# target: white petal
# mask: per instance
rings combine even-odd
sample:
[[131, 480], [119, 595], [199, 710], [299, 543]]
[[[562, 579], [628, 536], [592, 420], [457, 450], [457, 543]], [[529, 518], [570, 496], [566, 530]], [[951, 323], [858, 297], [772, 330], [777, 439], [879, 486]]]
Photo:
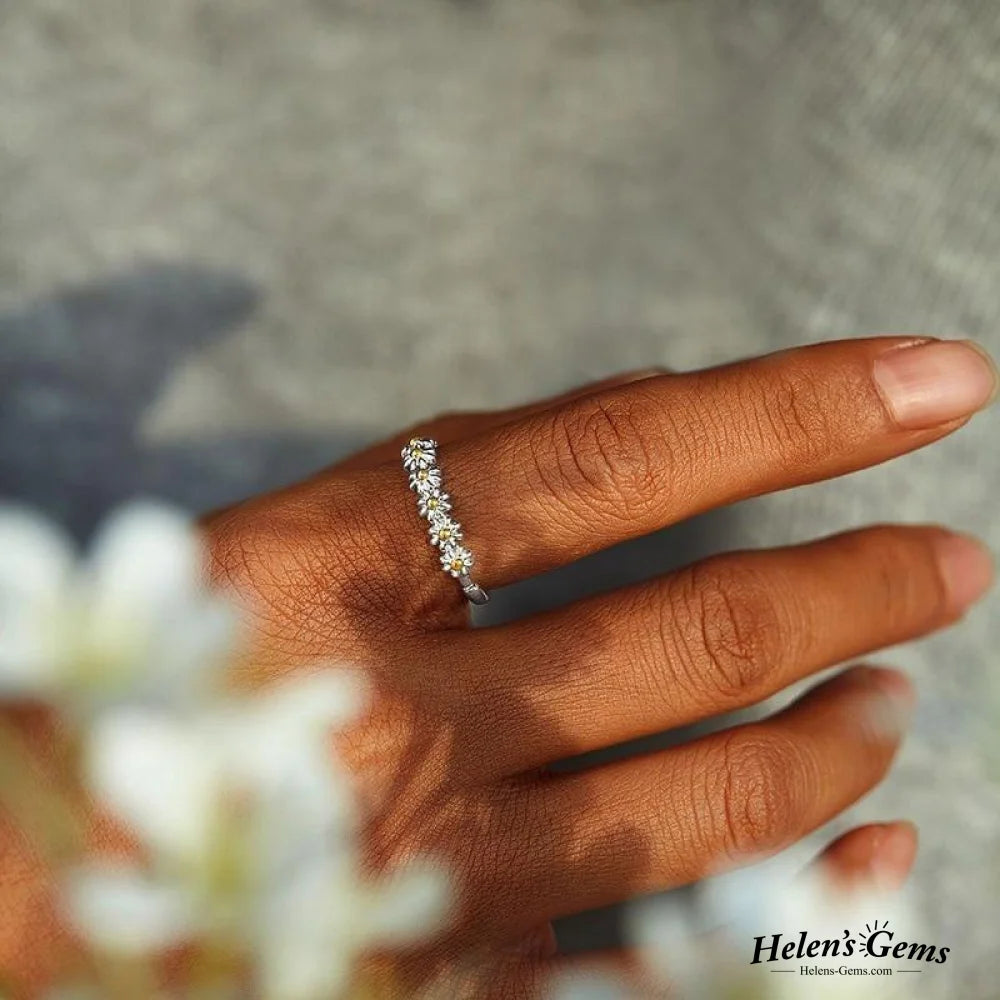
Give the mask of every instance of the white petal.
[[407, 865], [374, 888], [369, 920], [369, 944], [383, 946], [405, 946], [431, 937], [444, 929], [451, 909], [452, 897], [451, 884], [444, 867], [425, 860]]
[[794, 848], [768, 858], [744, 857], [739, 863], [745, 867], [732, 868], [702, 882], [697, 887], [699, 905], [705, 917], [706, 929], [725, 927], [732, 936], [753, 936], [760, 933], [761, 923], [780, 925], [783, 915], [775, 910], [790, 886], [794, 886], [806, 864], [806, 856]]
[[220, 782], [218, 762], [211, 743], [199, 728], [153, 712], [125, 709], [108, 713], [93, 725], [88, 749], [87, 774], [93, 793], [150, 845], [174, 857], [189, 858], [198, 855], [206, 845]]
[[632, 903], [625, 911], [625, 935], [627, 942], [640, 952], [646, 968], [662, 983], [673, 982], [679, 986], [681, 996], [686, 996], [692, 985], [705, 976], [706, 970], [700, 966], [701, 955], [696, 936], [698, 930], [690, 903], [678, 901], [676, 896], [667, 895]]
[[277, 939], [280, 947], [268, 948], [262, 957], [261, 979], [264, 985], [262, 993], [271, 1000], [335, 1000], [349, 983], [352, 970], [351, 955], [343, 950], [326, 942], [323, 947], [313, 947], [307, 938], [297, 936]]
[[553, 979], [546, 995], [548, 1000], [629, 1000], [632, 995], [621, 982], [608, 975], [596, 972], [574, 972], [558, 974]]
[[184, 629], [192, 608], [196, 608], [204, 596], [203, 555], [199, 538], [186, 517], [169, 508], [149, 503], [135, 503], [113, 514], [99, 532], [91, 551], [84, 585], [89, 609], [86, 642], [91, 658], [110, 672], [136, 671], [143, 666], [154, 652]]
[[327, 1000], [339, 996], [348, 983], [357, 954], [356, 930], [361, 905], [352, 868], [341, 859], [329, 854], [325, 858], [275, 882], [264, 900], [257, 950], [264, 995], [271, 1000]]
[[241, 639], [240, 618], [234, 606], [215, 595], [205, 593], [186, 608], [179, 608], [173, 616], [165, 619], [160, 630], [149, 635], [143, 662], [134, 664], [138, 669], [122, 693], [152, 704], [190, 708], [217, 694], [227, 666], [231, 661]]
[[332, 728], [339, 728], [356, 719], [366, 704], [367, 690], [363, 674], [354, 668], [332, 666], [301, 674], [265, 692], [261, 699], [268, 725], [292, 732], [302, 732], [307, 729], [324, 737]]
[[139, 954], [157, 952], [188, 939], [196, 929], [195, 910], [186, 894], [176, 888], [156, 883], [131, 870], [94, 868], [79, 870], [71, 875], [64, 889], [64, 906], [73, 925], [93, 945], [104, 950]]
[[348, 837], [356, 828], [357, 812], [351, 781], [345, 770], [339, 767], [329, 740], [331, 725], [356, 715], [363, 698], [363, 687], [358, 674], [342, 670], [326, 671], [292, 680], [253, 700], [240, 724], [232, 728], [235, 744], [230, 761], [231, 771], [256, 790], [266, 803], [263, 819], [267, 827], [269, 817], [275, 821], [277, 837], [269, 836], [270, 842], [285, 851], [306, 831], [321, 838]]
[[16, 694], [44, 690], [55, 682], [58, 669], [59, 632], [67, 609], [63, 604], [75, 562], [75, 556], [70, 539], [52, 524], [33, 512], [18, 507], [0, 507], [0, 696], [8, 692]]
[[347, 860], [353, 860], [359, 823], [358, 811], [349, 779], [333, 767], [331, 751], [322, 743], [291, 738], [281, 744], [262, 737], [252, 752], [245, 754], [242, 763], [252, 768], [251, 772], [242, 772], [242, 782], [255, 790], [258, 805], [255, 834], [258, 857], [265, 871], [282, 877], [336, 851]]
[[102, 526], [90, 550], [89, 561], [93, 583], [100, 597], [110, 603], [135, 608], [141, 613], [175, 603], [201, 589], [203, 577], [203, 557], [201, 544], [189, 518], [172, 508], [149, 502], [136, 502], [115, 511]]

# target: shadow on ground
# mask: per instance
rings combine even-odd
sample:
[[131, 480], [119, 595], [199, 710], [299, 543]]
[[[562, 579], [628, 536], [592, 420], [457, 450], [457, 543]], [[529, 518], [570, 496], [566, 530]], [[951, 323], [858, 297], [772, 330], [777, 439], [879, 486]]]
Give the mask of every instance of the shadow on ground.
[[191, 355], [229, 334], [254, 314], [261, 291], [239, 274], [196, 266], [160, 265], [139, 268], [86, 286], [59, 292], [0, 317], [0, 480], [0, 497], [37, 506], [84, 538], [106, 510], [132, 496], [153, 495], [195, 511], [222, 505], [299, 478], [345, 453], [358, 443], [348, 437], [293, 435], [214, 436], [209, 429], [202, 440], [174, 445], [141, 441], [137, 431], [142, 414], [177, 367]]

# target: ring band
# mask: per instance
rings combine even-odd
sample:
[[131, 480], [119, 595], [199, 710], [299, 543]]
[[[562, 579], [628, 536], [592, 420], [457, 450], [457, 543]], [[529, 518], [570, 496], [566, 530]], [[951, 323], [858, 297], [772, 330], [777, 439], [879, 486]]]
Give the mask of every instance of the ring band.
[[428, 532], [431, 544], [439, 549], [442, 569], [458, 581], [466, 597], [473, 605], [484, 605], [489, 599], [488, 593], [470, 579], [469, 572], [474, 562], [473, 554], [461, 544], [463, 533], [461, 525], [452, 515], [451, 499], [444, 489], [442, 473], [437, 463], [437, 442], [432, 439], [412, 438], [401, 450], [403, 468], [409, 473], [409, 487], [416, 493], [418, 510], [428, 523]]

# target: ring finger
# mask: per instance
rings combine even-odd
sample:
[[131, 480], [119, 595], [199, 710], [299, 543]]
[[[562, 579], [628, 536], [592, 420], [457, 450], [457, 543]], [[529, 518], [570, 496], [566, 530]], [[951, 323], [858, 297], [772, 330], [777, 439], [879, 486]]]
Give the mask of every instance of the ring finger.
[[[815, 345], [703, 372], [655, 377], [587, 395], [561, 406], [546, 409], [441, 447], [441, 467], [477, 564], [477, 580], [486, 586], [504, 584], [571, 561], [588, 553], [737, 499], [837, 475], [883, 461], [941, 438], [989, 400], [997, 381], [993, 368], [978, 349], [963, 342], [880, 338]], [[361, 472], [367, 479], [358, 485], [371, 508], [383, 508], [375, 523], [417, 527], [413, 506], [394, 463]], [[418, 531], [410, 530], [401, 555], [408, 568], [431, 558]], [[395, 580], [399, 564], [400, 539], [394, 530], [388, 564]]]
[[650, 368], [616, 374], [534, 402], [506, 409], [447, 413], [417, 424], [384, 440], [379, 441], [333, 466], [333, 470], [346, 471], [371, 467], [382, 463], [396, 460], [402, 445], [412, 438], [433, 438], [442, 445], [475, 435], [565, 404], [588, 395], [666, 373], [667, 368]]

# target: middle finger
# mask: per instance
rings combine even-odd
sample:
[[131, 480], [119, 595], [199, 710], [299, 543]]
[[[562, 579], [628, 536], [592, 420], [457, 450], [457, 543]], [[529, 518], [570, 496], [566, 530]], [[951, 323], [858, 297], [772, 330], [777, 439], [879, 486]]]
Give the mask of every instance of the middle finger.
[[491, 741], [490, 768], [505, 776], [578, 754], [750, 705], [817, 670], [926, 633], [953, 621], [987, 588], [993, 574], [990, 556], [975, 539], [930, 526], [879, 526], [780, 549], [724, 554], [664, 577], [503, 626], [460, 633], [440, 653], [457, 677], [473, 656], [480, 668], [462, 709], [504, 738]]

